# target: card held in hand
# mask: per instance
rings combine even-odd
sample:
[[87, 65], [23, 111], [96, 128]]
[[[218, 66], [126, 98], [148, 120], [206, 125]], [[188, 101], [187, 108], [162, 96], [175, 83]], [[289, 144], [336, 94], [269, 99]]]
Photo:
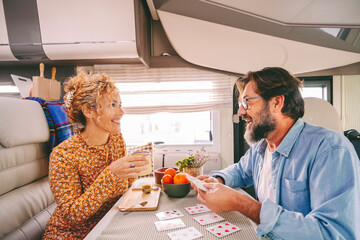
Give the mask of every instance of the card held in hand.
[[224, 219], [224, 218], [215, 213], [211, 213], [199, 216], [194, 217], [194, 220], [198, 222], [199, 224], [204, 225], [205, 225], [221, 221], [225, 220]]
[[170, 237], [171, 240], [190, 240], [199, 238], [203, 236], [204, 235], [195, 228], [193, 227], [189, 227], [184, 229], [183, 229], [166, 234]]
[[185, 210], [191, 215], [201, 213], [210, 212], [211, 210], [203, 204], [197, 204], [196, 206], [186, 207]]
[[184, 174], [186, 174], [188, 179], [200, 189], [206, 192], [208, 192], [211, 190], [207, 188], [203, 185], [204, 183], [204, 182], [186, 173]]
[[186, 227], [186, 226], [183, 221], [179, 218], [177, 218], [175, 219], [166, 220], [162, 221], [158, 221], [154, 222], [156, 228], [159, 232], [173, 229], [182, 228]]
[[221, 223], [220, 223], [210, 227], [209, 227], [205, 229], [219, 238], [223, 237], [238, 231], [242, 229], [241, 228], [234, 225], [226, 221]]
[[172, 210], [156, 213], [156, 215], [159, 219], [160, 220], [166, 220], [180, 217], [184, 216], [178, 209], [174, 209]]

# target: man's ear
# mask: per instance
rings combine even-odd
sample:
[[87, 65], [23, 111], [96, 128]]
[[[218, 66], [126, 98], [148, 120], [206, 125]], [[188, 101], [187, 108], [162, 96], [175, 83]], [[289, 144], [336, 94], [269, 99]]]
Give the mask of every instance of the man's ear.
[[285, 99], [284, 95], [281, 95], [273, 97], [271, 106], [272, 106], [275, 112], [281, 112], [282, 108], [283, 108]]

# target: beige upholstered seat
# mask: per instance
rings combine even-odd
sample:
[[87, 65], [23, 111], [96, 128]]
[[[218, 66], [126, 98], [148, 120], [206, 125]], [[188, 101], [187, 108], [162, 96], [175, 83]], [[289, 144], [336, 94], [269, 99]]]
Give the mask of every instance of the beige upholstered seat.
[[311, 124], [321, 126], [339, 132], [343, 135], [343, 129], [341, 120], [340, 116], [334, 107], [328, 102], [319, 98], [310, 97], [304, 98], [305, 106], [305, 112], [303, 120]]
[[0, 240], [7, 240], [11, 239], [24, 240], [40, 239], [45, 229], [45, 226], [55, 208], [54, 199], [50, 190], [47, 176], [48, 174], [49, 150], [48, 142], [49, 140], [49, 128], [43, 110], [38, 102], [27, 100], [0, 97], [0, 208]]

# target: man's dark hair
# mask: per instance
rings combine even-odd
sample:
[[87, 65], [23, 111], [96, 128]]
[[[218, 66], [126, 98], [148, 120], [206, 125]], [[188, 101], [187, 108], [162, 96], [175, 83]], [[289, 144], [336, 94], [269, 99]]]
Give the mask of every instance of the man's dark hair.
[[284, 95], [285, 100], [284, 105], [282, 109], [282, 113], [287, 116], [295, 120], [304, 116], [304, 102], [299, 89], [303, 86], [302, 81], [290, 74], [289, 72], [282, 68], [276, 67], [268, 67], [259, 71], [253, 72], [248, 72], [244, 77], [237, 79], [237, 85], [241, 94], [246, 86], [251, 80], [255, 83], [256, 91], [265, 101], [269, 101], [274, 96]]

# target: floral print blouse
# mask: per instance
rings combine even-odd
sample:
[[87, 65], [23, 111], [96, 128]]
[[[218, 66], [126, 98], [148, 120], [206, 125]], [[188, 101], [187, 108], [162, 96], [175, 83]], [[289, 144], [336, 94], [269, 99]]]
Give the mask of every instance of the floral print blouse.
[[121, 179], [114, 175], [107, 167], [112, 162], [126, 155], [126, 146], [121, 134], [110, 134], [108, 142], [102, 146], [88, 146], [79, 133], [60, 144], [53, 150], [50, 156], [49, 177], [50, 187], [54, 196], [57, 206], [52, 216], [47, 224], [43, 239], [83, 239], [136, 179]]

